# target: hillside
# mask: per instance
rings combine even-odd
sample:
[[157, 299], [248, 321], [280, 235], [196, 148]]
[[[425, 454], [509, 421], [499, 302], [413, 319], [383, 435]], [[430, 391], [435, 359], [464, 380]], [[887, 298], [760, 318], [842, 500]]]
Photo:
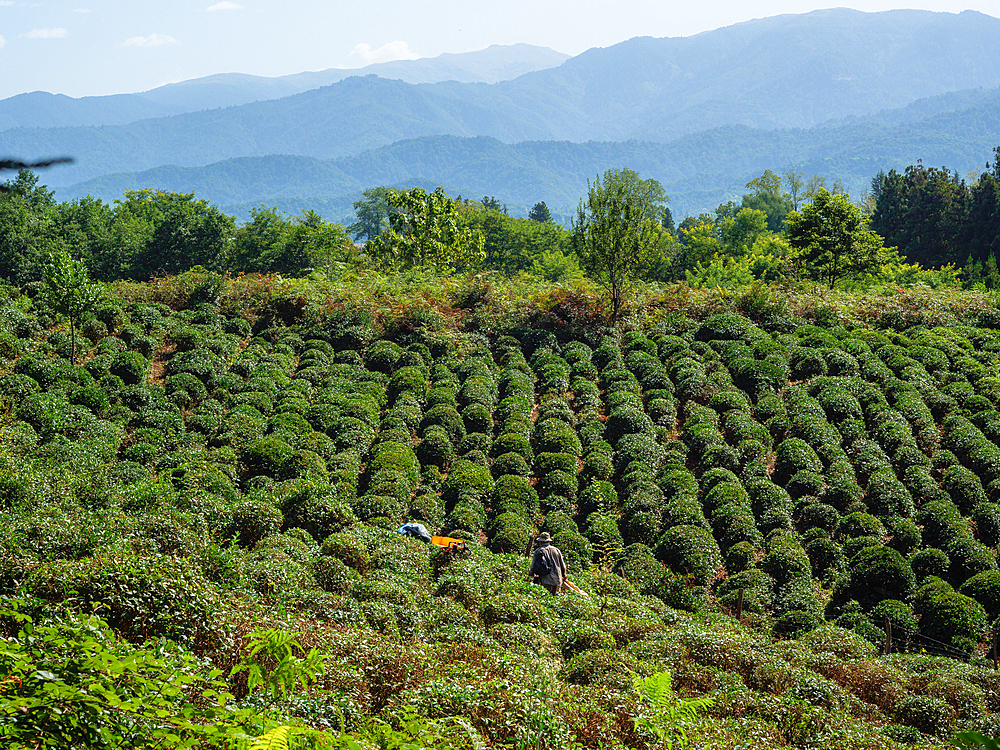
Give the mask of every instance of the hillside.
[[488, 136], [507, 143], [537, 140], [671, 142], [684, 135], [737, 124], [755, 128], [809, 128], [836, 118], [867, 115], [947, 92], [1000, 86], [1000, 20], [974, 12], [951, 14], [916, 11], [895, 11], [873, 14], [841, 9], [757, 20], [685, 38], [636, 38], [605, 49], [592, 49], [555, 67], [492, 85], [449, 82], [415, 85], [374, 77], [350, 78], [322, 88], [271, 101], [98, 128], [15, 128], [0, 132], [0, 151], [16, 155], [66, 153], [76, 156], [77, 164], [51, 173], [61, 186], [109, 173], [143, 170], [163, 165], [200, 166], [229, 158], [283, 154], [329, 158], [349, 156], [398, 141], [431, 135]]
[[[492, 277], [228, 278], [196, 270], [146, 284], [112, 284], [83, 331], [74, 366], [67, 333], [27, 291], [4, 286], [0, 310], [0, 598], [0, 662], [11, 677], [0, 696], [0, 736], [31, 746], [43, 735], [82, 748], [116, 739], [143, 749], [172, 737], [220, 748], [236, 729], [255, 735], [288, 724], [320, 730], [319, 746], [447, 747], [651, 748], [683, 729], [694, 748], [945, 748], [957, 728], [998, 732], [1000, 677], [987, 655], [1000, 603], [996, 548], [1000, 540], [1000, 312], [983, 294], [890, 289], [852, 297], [795, 286], [720, 295], [684, 289], [646, 293], [625, 331], [610, 329], [589, 289], [516, 285]], [[583, 595], [549, 593], [524, 581], [526, 543], [541, 529], [553, 534]], [[395, 532], [410, 517], [468, 544], [469, 553], [448, 553]], [[632, 679], [666, 675], [659, 703], [641, 698]], [[681, 699], [706, 698], [684, 720], [668, 712]]]
[[526, 44], [494, 45], [479, 51], [455, 54], [446, 53], [436, 57], [380, 63], [352, 69], [329, 69], [270, 78], [236, 73], [219, 74], [165, 85], [141, 93], [75, 98], [43, 92], [26, 93], [0, 100], [0, 131], [12, 128], [41, 128], [108, 125], [122, 125], [140, 120], [281, 98], [335, 83], [348, 77], [372, 75], [412, 83], [431, 83], [449, 81], [494, 83], [562, 63], [568, 56], [550, 49]]
[[[983, 167], [1000, 138], [1000, 92], [976, 90], [925, 100], [920, 109], [931, 114], [921, 117], [910, 108], [883, 112], [871, 118], [804, 130], [759, 130], [736, 126], [697, 133], [666, 144], [633, 141], [622, 143], [527, 142], [508, 145], [496, 139], [431, 136], [397, 143], [354, 156], [328, 161], [308, 157], [278, 156], [239, 158], [200, 167], [159, 167], [141, 173], [103, 176], [57, 191], [60, 198], [69, 199], [90, 195], [110, 202], [129, 190], [149, 187], [195, 193], [245, 220], [250, 209], [265, 204], [295, 215], [308, 207], [335, 221], [352, 217], [352, 203], [365, 188], [375, 185], [445, 184], [454, 196], [476, 197], [493, 194], [521, 213], [541, 199], [556, 212], [568, 217], [586, 190], [587, 181], [607, 169], [625, 165], [664, 184], [675, 216], [696, 215], [745, 192], [744, 185], [768, 168], [779, 173], [788, 168], [841, 180], [853, 195], [861, 196], [878, 170], [901, 169], [920, 158], [928, 165], [946, 165], [962, 173]], [[971, 105], [957, 111], [949, 110], [957, 104]]]

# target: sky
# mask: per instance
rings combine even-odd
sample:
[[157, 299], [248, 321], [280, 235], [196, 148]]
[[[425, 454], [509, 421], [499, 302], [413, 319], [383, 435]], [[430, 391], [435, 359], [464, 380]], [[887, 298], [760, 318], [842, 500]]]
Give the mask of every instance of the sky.
[[[636, 36], [686, 36], [747, 20], [785, 13], [801, 13], [827, 6], [794, 0], [764, 0], [751, 4], [729, 0], [704, 0], [698, 3], [657, 0], [504, 0], [486, 3], [461, 0], [99, 0], [0, 0], [0, 98], [37, 90], [77, 97], [141, 91], [168, 83], [219, 73], [234, 72], [273, 76], [337, 67], [356, 68], [375, 62], [473, 51], [494, 44], [531, 43], [574, 55], [594, 46], [605, 47]], [[973, 9], [1000, 18], [1000, 0], [922, 1], [902, 6], [876, 0], [860, 0], [847, 6], [868, 12], [904, 7], [951, 12]]]

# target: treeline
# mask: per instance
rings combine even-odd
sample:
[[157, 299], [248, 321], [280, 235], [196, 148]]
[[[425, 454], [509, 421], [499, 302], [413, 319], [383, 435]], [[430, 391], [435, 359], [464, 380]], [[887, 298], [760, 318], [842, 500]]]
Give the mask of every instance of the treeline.
[[[371, 188], [354, 205], [357, 221], [348, 226], [326, 221], [314, 210], [290, 217], [274, 208], [256, 208], [244, 224], [194, 194], [153, 190], [129, 191], [111, 204], [90, 196], [60, 203], [31, 171], [22, 171], [0, 191], [0, 278], [18, 285], [38, 281], [50, 255], [64, 250], [83, 263], [95, 281], [143, 280], [196, 267], [235, 274], [255, 272], [302, 276], [317, 270], [330, 272], [348, 266], [388, 271], [423, 265], [454, 272], [493, 270], [510, 275], [529, 274], [555, 282], [584, 276], [585, 267], [574, 248], [570, 229], [555, 222], [544, 201], [537, 202], [526, 218], [512, 217], [497, 198], [452, 199], [439, 190]], [[855, 284], [957, 284], [1000, 287], [996, 256], [1000, 223], [1000, 147], [996, 164], [969, 184], [948, 170], [913, 166], [902, 172], [879, 173], [872, 181], [872, 195], [856, 207], [871, 214], [870, 228], [885, 238], [885, 247], [897, 248], [841, 277]], [[676, 225], [664, 197], [657, 221], [660, 227], [657, 253], [635, 273], [648, 281], [665, 283], [683, 281], [694, 287], [738, 287], [752, 282], [825, 275], [803, 249], [789, 242], [789, 222], [821, 195], [846, 195], [842, 184], [791, 170], [779, 176], [769, 170], [746, 185], [748, 192], [708, 213], [686, 217]], [[944, 269], [936, 274], [924, 271], [927, 267]]]
[[968, 181], [946, 168], [925, 167], [920, 163], [901, 172], [879, 173], [872, 181], [873, 210], [871, 227], [885, 238], [887, 245], [895, 246], [909, 262], [931, 267], [953, 264], [963, 267], [963, 276], [968, 284], [982, 283], [991, 288], [1000, 287], [997, 258], [1000, 253], [1000, 147], [996, 147], [994, 164], [987, 164], [986, 171]]

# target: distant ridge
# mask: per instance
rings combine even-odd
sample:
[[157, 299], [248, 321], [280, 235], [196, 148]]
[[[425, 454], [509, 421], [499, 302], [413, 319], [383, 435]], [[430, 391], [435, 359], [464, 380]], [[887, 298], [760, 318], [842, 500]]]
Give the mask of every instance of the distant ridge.
[[[949, 100], [975, 103], [961, 111], [937, 112], [917, 122], [909, 121], [909, 109], [883, 112], [870, 118], [810, 129], [766, 130], [729, 126], [689, 135], [667, 144], [636, 141], [583, 143], [540, 141], [507, 144], [489, 137], [428, 136], [399, 142], [353, 156], [330, 161], [301, 156], [274, 156], [236, 158], [197, 168], [166, 166], [139, 173], [108, 175], [57, 191], [61, 199], [91, 195], [110, 201], [135, 188], [157, 188], [196, 193], [245, 218], [251, 208], [266, 204], [293, 214], [310, 207], [335, 220], [350, 215], [350, 204], [364, 188], [374, 185], [444, 184], [467, 197], [494, 195], [518, 209], [544, 199], [556, 213], [569, 214], [585, 190], [587, 179], [610, 167], [628, 166], [662, 182], [671, 198], [671, 207], [679, 216], [711, 210], [725, 200], [742, 195], [744, 184], [768, 168], [779, 171], [787, 167], [840, 180], [858, 197], [880, 169], [902, 168], [918, 160], [959, 170], [981, 169], [1000, 140], [1000, 90], [944, 95]], [[945, 105], [930, 99], [925, 105], [930, 113]]]
[[120, 125], [147, 119], [281, 98], [335, 83], [349, 77], [372, 75], [413, 84], [452, 81], [468, 83], [493, 83], [514, 78], [529, 72], [559, 65], [570, 57], [552, 49], [526, 44], [492, 45], [482, 50], [465, 53], [446, 53], [436, 57], [378, 63], [359, 68], [343, 69], [334, 68], [270, 78], [237, 73], [219, 74], [162, 86], [140, 93], [75, 98], [38, 91], [19, 95], [0, 100], [0, 131], [18, 127], [33, 128]]
[[[0, 132], [0, 153], [22, 156], [70, 154], [77, 162], [45, 173], [50, 184], [64, 186], [110, 174], [142, 172], [165, 165], [200, 167], [234, 159], [282, 155], [342, 160], [347, 175], [313, 187], [288, 185], [285, 196], [343, 195], [365, 186], [419, 178], [497, 194], [518, 184], [552, 186], [551, 195], [578, 196], [581, 171], [570, 159], [570, 142], [583, 154], [601, 150], [589, 143], [627, 145], [603, 150], [602, 158], [581, 158], [588, 177], [611, 156], [643, 162], [625, 147], [632, 141], [643, 144], [637, 153], [663, 153], [649, 164], [676, 195], [697, 196], [701, 190], [728, 190], [749, 172], [789, 164], [819, 165], [815, 171], [856, 184], [882, 166], [938, 158], [957, 169], [974, 157], [978, 165], [996, 143], [992, 92], [1000, 85], [1000, 19], [969, 10], [958, 14], [906, 10], [874, 13], [837, 9], [755, 20], [685, 38], [636, 38], [607, 48], [591, 49], [558, 65], [493, 84], [450, 81], [414, 84], [376, 76], [353, 77], [283, 98], [101, 127], [15, 128]], [[401, 167], [386, 171], [379, 160], [406, 151]], [[472, 143], [493, 143], [486, 152], [453, 145], [477, 138]], [[218, 184], [217, 194], [241, 195], [241, 186]], [[949, 127], [933, 129], [932, 117], [945, 118]], [[526, 142], [539, 144], [525, 157]], [[984, 119], [976, 115], [977, 107], [991, 113]], [[485, 187], [477, 174], [491, 179]]]

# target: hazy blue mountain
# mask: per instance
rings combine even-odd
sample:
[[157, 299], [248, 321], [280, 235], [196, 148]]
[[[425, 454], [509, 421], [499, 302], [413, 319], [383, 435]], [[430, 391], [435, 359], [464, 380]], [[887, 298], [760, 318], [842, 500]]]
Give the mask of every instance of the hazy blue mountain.
[[[141, 171], [162, 165], [200, 166], [231, 158], [275, 154], [337, 158], [428, 135], [488, 136], [507, 143], [541, 140], [671, 142], [685, 135], [733, 124], [760, 128], [802, 128], [903, 107], [920, 98], [976, 88], [995, 89], [1000, 83], [1000, 19], [969, 11], [957, 14], [910, 11], [871, 13], [840, 9], [756, 20], [685, 38], [636, 38], [608, 48], [588, 50], [556, 67], [495, 84], [447, 82], [416, 85], [374, 76], [349, 78], [331, 85], [279, 99], [112, 126], [47, 129], [18, 128], [0, 132], [0, 152], [29, 158], [66, 153], [77, 157], [76, 165], [52, 170], [51, 183], [65, 185], [109, 173]], [[957, 96], [946, 108], [969, 103]]]
[[559, 65], [570, 56], [551, 49], [527, 44], [494, 45], [482, 50], [458, 54], [446, 53], [436, 57], [380, 63], [352, 69], [332, 69], [275, 77], [265, 77], [236, 73], [219, 74], [162, 86], [141, 93], [77, 98], [40, 92], [18, 95], [0, 101], [0, 131], [16, 127], [31, 128], [120, 125], [147, 119], [281, 98], [335, 83], [349, 77], [372, 75], [416, 84], [448, 81], [494, 83], [515, 78], [526, 73]]
[[970, 169], [981, 169], [1000, 142], [1000, 89], [959, 99], [977, 103], [957, 112], [935, 112], [942, 104], [929, 100], [930, 117], [914, 122], [905, 113], [884, 112], [870, 118], [807, 129], [762, 130], [736, 124], [685, 136], [670, 143], [536, 141], [511, 144], [487, 137], [424, 136], [331, 161], [301, 156], [271, 156], [230, 159], [203, 167], [159, 167], [145, 172], [104, 176], [57, 191], [63, 199], [91, 195], [110, 201], [133, 189], [154, 188], [196, 193], [246, 218], [250, 208], [266, 204], [293, 214], [310, 207], [335, 220], [351, 214], [350, 203], [366, 188], [377, 185], [444, 185], [466, 197], [496, 196], [518, 213], [542, 199], [558, 214], [569, 215], [592, 178], [607, 168], [627, 166], [664, 184], [676, 215], [712, 210], [721, 202], [742, 195], [744, 184], [767, 169], [780, 172], [788, 168], [841, 180], [858, 197], [878, 170], [900, 169], [921, 159], [929, 166], [947, 166], [963, 174]]
[[38, 91], [14, 96], [0, 101], [0, 131], [18, 127], [37, 128], [83, 126], [116, 125], [173, 114], [174, 110], [136, 94], [126, 94], [110, 96], [74, 98], [59, 94]]

